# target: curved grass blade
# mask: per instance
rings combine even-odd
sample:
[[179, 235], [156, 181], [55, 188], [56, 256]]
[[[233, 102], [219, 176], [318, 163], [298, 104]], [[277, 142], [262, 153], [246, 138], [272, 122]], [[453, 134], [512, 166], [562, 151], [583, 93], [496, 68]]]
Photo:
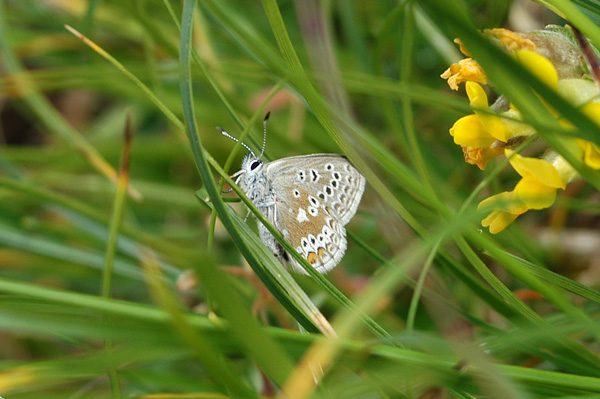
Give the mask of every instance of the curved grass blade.
[[[233, 215], [222, 199], [217, 185], [208, 166], [208, 162], [196, 126], [196, 119], [194, 111], [191, 81], [191, 39], [193, 10], [196, 3], [192, 0], [186, 0], [184, 7], [184, 17], [182, 21], [181, 47], [180, 56], [181, 78], [181, 91], [186, 129], [192, 148], [198, 171], [217, 214], [227, 229], [237, 247], [255, 271], [261, 271], [264, 257], [258, 258], [256, 252], [251, 250], [248, 244], [248, 235], [243, 233], [240, 226], [236, 226]], [[310, 320], [310, 316], [306, 315], [298, 320], [307, 331], [317, 332], [316, 326]], [[273, 287], [275, 283], [274, 277], [278, 274], [263, 276], [268, 278], [267, 286]]]

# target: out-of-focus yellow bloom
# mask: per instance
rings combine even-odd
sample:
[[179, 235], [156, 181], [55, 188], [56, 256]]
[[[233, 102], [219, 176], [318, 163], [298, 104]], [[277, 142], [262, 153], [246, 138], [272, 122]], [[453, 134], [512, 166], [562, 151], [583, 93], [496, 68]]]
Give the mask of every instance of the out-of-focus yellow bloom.
[[484, 30], [484, 34], [496, 37], [499, 41], [500, 45], [504, 48], [509, 52], [514, 52], [520, 50], [535, 50], [536, 46], [534, 42], [527, 38], [522, 36], [518, 33], [507, 29], [501, 28], [496, 28], [492, 29]]
[[[600, 170], [600, 148], [596, 144], [580, 139], [575, 140], [583, 152], [583, 162], [588, 166], [596, 170]], [[581, 110], [600, 127], [600, 103], [587, 103]]]
[[[504, 48], [508, 52], [512, 52], [520, 50], [535, 50], [536, 46], [534, 42], [528, 38], [523, 36], [519, 33], [502, 28], [495, 28], [493, 29], [487, 29], [482, 32], [486, 36], [496, 38], [500, 46]], [[453, 41], [458, 44], [461, 52], [462, 53], [467, 56], [471, 55], [464, 45], [461, 40], [457, 38]]]
[[[581, 157], [584, 163], [589, 167], [595, 170], [600, 170], [600, 148], [595, 144], [583, 139], [576, 138], [575, 142], [581, 151]], [[600, 103], [589, 102], [581, 108], [581, 111], [591, 119], [598, 125], [600, 131]], [[567, 121], [561, 121], [561, 124], [566, 128], [573, 128], [573, 125]]]
[[514, 53], [514, 57], [518, 62], [532, 73], [539, 79], [552, 88], [556, 89], [558, 84], [558, 74], [555, 67], [550, 60], [542, 55], [530, 50], [519, 50]]
[[[453, 64], [440, 76], [445, 79], [452, 90], [458, 90], [459, 84], [463, 82], [474, 82], [484, 84], [488, 83], [485, 73], [478, 63], [472, 58], [461, 59], [458, 63]], [[517, 52], [520, 50], [530, 50], [532, 53], [536, 46], [531, 40], [521, 36], [517, 33], [503, 28], [497, 28], [483, 31], [485, 35], [494, 37], [498, 39], [498, 43], [510, 53]], [[465, 55], [470, 56], [470, 54], [459, 39], [454, 40], [460, 47], [460, 51]]]
[[503, 230], [520, 215], [531, 209], [542, 209], [550, 207], [555, 201], [557, 189], [565, 189], [567, 182], [550, 163], [542, 159], [524, 157], [511, 150], [506, 150], [505, 154], [509, 159], [510, 164], [522, 178], [512, 192], [504, 192], [485, 199], [478, 206], [479, 210], [492, 209], [491, 213], [482, 222], [482, 226], [490, 228], [490, 233], [494, 234]]
[[586, 165], [591, 168], [596, 170], [600, 170], [600, 148], [596, 144], [583, 140], [578, 139], [577, 142], [580, 147], [583, 151], [583, 160]]

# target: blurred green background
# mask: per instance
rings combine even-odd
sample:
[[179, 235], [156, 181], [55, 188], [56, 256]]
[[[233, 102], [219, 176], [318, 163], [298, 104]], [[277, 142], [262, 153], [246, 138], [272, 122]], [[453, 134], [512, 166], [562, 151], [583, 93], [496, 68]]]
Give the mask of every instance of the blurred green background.
[[[559, 198], [556, 208], [524, 215], [503, 233], [493, 237], [479, 228], [478, 200], [513, 186], [518, 177], [508, 169], [494, 174], [468, 165], [447, 131], [456, 119], [471, 112], [464, 91], [452, 92], [439, 75], [461, 56], [452, 40], [466, 31], [504, 26], [520, 32], [566, 22], [554, 12], [580, 17], [571, 22], [597, 34], [600, 9], [595, 1], [469, 1], [465, 2], [425, 1], [199, 1], [193, 13], [189, 1], [147, 0], [0, 0], [0, 395], [6, 399], [138, 397], [161, 398], [284, 397], [307, 397], [358, 398], [532, 398], [600, 398], [599, 307], [600, 246], [598, 192], [581, 182]], [[259, 151], [262, 141], [262, 118], [270, 110], [266, 160], [313, 153], [344, 153], [369, 181], [359, 211], [348, 227], [350, 245], [340, 265], [325, 277], [287, 276], [258, 241], [255, 219], [243, 220], [247, 210], [232, 193], [222, 195], [237, 212], [224, 227], [217, 219], [196, 165], [198, 151], [204, 151], [212, 166], [227, 164], [226, 173], [236, 172], [246, 151], [241, 147], [228, 159], [236, 144], [214, 130], [218, 125]], [[193, 104], [181, 99], [187, 85], [180, 64], [180, 44], [191, 43], [180, 33], [181, 21], [193, 27], [191, 68]], [[115, 181], [125, 146], [124, 134], [129, 116], [132, 134], [128, 192], [118, 191]], [[190, 142], [184, 126], [184, 112], [195, 115], [201, 146]], [[74, 27], [115, 59], [113, 64], [64, 27]], [[467, 198], [485, 177], [484, 195]]]

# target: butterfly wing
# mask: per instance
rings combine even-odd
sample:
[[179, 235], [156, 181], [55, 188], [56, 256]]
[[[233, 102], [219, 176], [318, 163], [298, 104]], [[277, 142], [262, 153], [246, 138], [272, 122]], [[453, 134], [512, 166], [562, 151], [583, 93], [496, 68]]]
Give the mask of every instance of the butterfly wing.
[[271, 162], [266, 165], [266, 175], [275, 190], [283, 189], [284, 191], [293, 185], [303, 187], [320, 201], [328, 205], [331, 210], [337, 217], [342, 225], [347, 224], [355, 214], [363, 194], [365, 186], [365, 179], [352, 165], [345, 157], [334, 154], [313, 154], [304, 156], [288, 157]]
[[[345, 226], [354, 215], [364, 191], [365, 179], [343, 156], [329, 154], [316, 154], [305, 156], [284, 158], [267, 164], [265, 173], [276, 196], [274, 208], [270, 210], [274, 224], [290, 244], [320, 273], [325, 273], [334, 268], [344, 255], [347, 246]], [[271, 243], [271, 247], [276, 246], [275, 255], [299, 272], [304, 273], [304, 269], [278, 244]], [[265, 240], [275, 240], [261, 224], [261, 237]]]

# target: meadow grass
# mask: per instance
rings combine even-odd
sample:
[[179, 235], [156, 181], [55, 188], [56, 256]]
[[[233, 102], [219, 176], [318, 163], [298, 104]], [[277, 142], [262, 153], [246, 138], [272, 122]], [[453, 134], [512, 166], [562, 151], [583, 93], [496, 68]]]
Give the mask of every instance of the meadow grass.
[[[0, 149], [0, 393], [5, 399], [52, 398], [223, 398], [227, 397], [344, 398], [600, 398], [599, 306], [597, 250], [600, 176], [569, 152], [547, 106], [555, 108], [575, 126], [569, 133], [600, 145], [597, 125], [477, 32], [505, 24], [511, 6], [502, 2], [393, 1], [357, 2], [183, 0], [69, 1], [4, 0], [0, 2], [1, 115], [4, 144]], [[340, 265], [330, 275], [319, 275], [284, 240], [280, 243], [309, 270], [309, 277], [287, 272], [260, 241], [254, 223], [266, 223], [276, 237], [282, 238], [230, 179], [246, 150], [214, 129], [218, 125], [258, 150], [262, 142], [262, 118], [270, 110], [266, 160], [313, 153], [343, 153], [364, 175], [368, 184], [358, 213], [348, 227], [349, 248]], [[584, 180], [559, 197], [555, 208], [526, 214], [495, 236], [482, 229], [478, 201], [515, 183], [516, 177], [504, 161], [492, 162], [484, 172], [467, 164], [447, 131], [458, 118], [471, 112], [464, 91], [452, 92], [439, 75], [461, 57], [452, 41], [457, 36], [467, 45], [500, 91], [508, 96], [543, 139], [574, 165]], [[549, 18], [561, 24], [558, 14], [579, 28], [594, 45], [600, 45], [600, 8], [593, 0], [551, 1], [537, 5], [554, 11]], [[236, 195], [223, 193], [223, 182], [233, 186]], [[246, 207], [257, 217], [245, 222]]]

